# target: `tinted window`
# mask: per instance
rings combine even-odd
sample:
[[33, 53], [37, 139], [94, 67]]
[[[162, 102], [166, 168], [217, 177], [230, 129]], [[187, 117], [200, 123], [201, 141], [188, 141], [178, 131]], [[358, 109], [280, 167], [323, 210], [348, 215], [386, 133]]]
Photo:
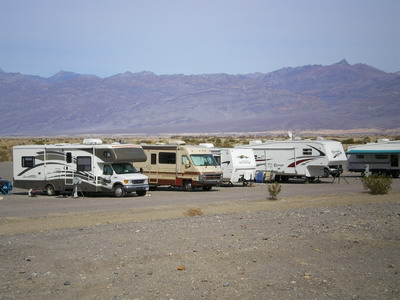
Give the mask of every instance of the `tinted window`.
[[22, 157], [22, 167], [34, 167], [35, 165], [35, 158], [33, 157]]
[[162, 152], [160, 152], [159, 155], [159, 163], [164, 164], [175, 164], [176, 162], [176, 153]]
[[83, 157], [77, 157], [77, 170], [80, 171], [90, 171], [92, 170], [91, 165], [91, 157], [85, 157], [81, 156]]

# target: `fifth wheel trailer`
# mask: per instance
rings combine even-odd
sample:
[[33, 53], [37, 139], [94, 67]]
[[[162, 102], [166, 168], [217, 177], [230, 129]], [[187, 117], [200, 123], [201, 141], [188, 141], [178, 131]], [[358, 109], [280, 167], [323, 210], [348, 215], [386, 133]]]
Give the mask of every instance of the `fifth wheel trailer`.
[[285, 182], [292, 178], [304, 177], [309, 181], [313, 180], [317, 177], [325, 177], [327, 168], [335, 168], [339, 172], [345, 168], [347, 160], [342, 144], [340, 142], [319, 138], [315, 140], [304, 140], [297, 138], [282, 141], [270, 140], [265, 142], [257, 141], [252, 141], [247, 145], [236, 146], [235, 148], [248, 148], [253, 149], [256, 159], [258, 172], [270, 172], [275, 175], [275, 180]]
[[396, 178], [400, 175], [400, 167], [399, 163], [400, 159], [400, 140], [391, 141], [387, 139], [381, 139], [376, 143], [369, 143], [364, 145], [350, 146], [346, 153], [348, 157], [348, 170], [354, 172], [361, 172], [363, 175], [367, 170], [373, 174], [390, 175]]
[[209, 147], [211, 151], [218, 164], [221, 166], [223, 177], [222, 181], [233, 185], [239, 183], [246, 185], [250, 182], [255, 180], [256, 167], [256, 163], [254, 155], [254, 151], [251, 149], [227, 148], [217, 148], [212, 144], [204, 143], [199, 146]]
[[77, 184], [82, 192], [112, 192], [117, 197], [121, 197], [130, 192], [136, 192], [138, 196], [144, 196], [149, 188], [148, 183], [148, 177], [137, 172], [132, 162], [146, 161], [146, 155], [140, 145], [115, 143], [111, 144], [103, 144], [100, 139], [85, 139], [82, 144], [72, 144], [66, 143], [50, 145], [23, 145], [13, 147], [13, 174], [14, 186], [19, 188], [46, 191], [48, 195], [54, 195], [58, 192], [72, 191]]

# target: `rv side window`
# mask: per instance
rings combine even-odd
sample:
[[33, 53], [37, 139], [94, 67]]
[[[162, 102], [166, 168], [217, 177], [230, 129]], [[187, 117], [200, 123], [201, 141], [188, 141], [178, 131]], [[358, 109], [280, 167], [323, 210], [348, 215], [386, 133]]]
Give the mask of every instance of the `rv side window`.
[[111, 166], [109, 165], [104, 165], [103, 170], [103, 175], [113, 175], [113, 171]]
[[34, 167], [35, 165], [35, 158], [33, 157], [22, 157], [22, 167]]
[[164, 152], [160, 152], [159, 155], [159, 163], [162, 164], [175, 164], [176, 162], [176, 154], [174, 153]]
[[364, 155], [363, 154], [359, 154], [355, 156], [357, 157], [355, 158], [360, 159], [364, 159]]
[[376, 157], [374, 158], [379, 159], [388, 159], [388, 155], [382, 154], [378, 154], [374, 156]]
[[186, 165], [188, 162], [188, 157], [185, 155], [183, 155], [182, 158], [182, 165]]
[[90, 171], [92, 170], [91, 163], [91, 157], [89, 156], [80, 156], [82, 157], [77, 157], [77, 170], [80, 171]]
[[158, 156], [154, 153], [152, 153], [151, 156], [151, 164], [156, 164], [157, 162], [156, 157]]
[[312, 155], [312, 149], [308, 148], [304, 148], [306, 149], [303, 149], [303, 155]]
[[68, 163], [72, 163], [72, 153], [71, 152], [67, 152], [66, 155], [66, 162]]
[[103, 153], [103, 157], [106, 158], [111, 158], [111, 153], [108, 151], [104, 151]]

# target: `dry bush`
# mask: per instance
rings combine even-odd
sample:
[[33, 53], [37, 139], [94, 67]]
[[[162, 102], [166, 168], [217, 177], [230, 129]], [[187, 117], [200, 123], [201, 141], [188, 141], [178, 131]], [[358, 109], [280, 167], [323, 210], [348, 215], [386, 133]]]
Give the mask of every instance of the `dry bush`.
[[363, 177], [361, 180], [365, 190], [369, 190], [371, 195], [381, 195], [388, 194], [391, 189], [392, 179], [391, 177], [378, 175], [374, 175], [367, 177]]

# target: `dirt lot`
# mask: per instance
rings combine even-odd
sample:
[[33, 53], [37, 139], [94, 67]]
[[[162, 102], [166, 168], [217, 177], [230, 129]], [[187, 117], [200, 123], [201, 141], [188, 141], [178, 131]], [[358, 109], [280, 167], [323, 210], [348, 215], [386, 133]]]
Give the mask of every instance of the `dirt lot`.
[[[166, 189], [151, 192], [147, 197], [132, 196], [120, 199], [100, 196], [73, 198], [39, 196], [34, 198], [27, 197], [26, 191], [15, 189], [10, 196], [0, 195], [0, 299], [317, 299], [400, 299], [400, 180], [394, 180], [390, 195], [374, 196], [367, 194], [356, 176], [348, 176], [339, 183], [326, 179], [317, 184], [294, 183], [282, 185], [282, 191], [277, 201], [267, 200], [266, 184], [258, 184], [253, 187], [219, 187], [210, 192], [184, 192]], [[0, 177], [11, 179], [10, 163], [0, 163]], [[204, 214], [192, 217], [185, 214], [193, 207]]]

